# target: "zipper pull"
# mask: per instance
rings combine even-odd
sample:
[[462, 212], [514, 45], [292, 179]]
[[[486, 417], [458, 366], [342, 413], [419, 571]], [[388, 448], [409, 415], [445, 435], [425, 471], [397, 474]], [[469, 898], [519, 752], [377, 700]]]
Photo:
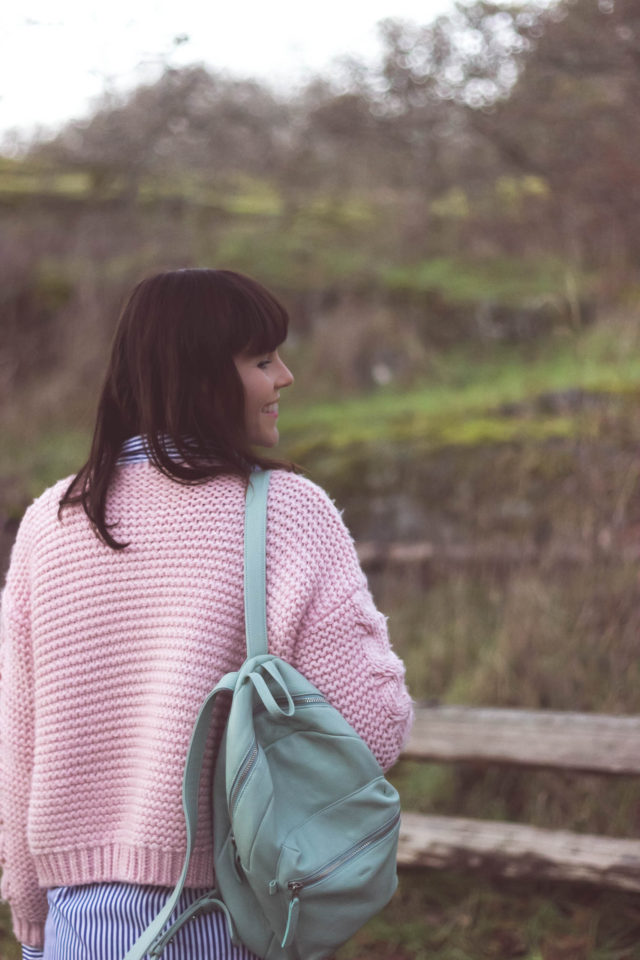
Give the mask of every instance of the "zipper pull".
[[237, 879], [239, 883], [244, 883], [245, 879], [246, 879], [245, 874], [237, 847], [233, 832], [230, 837], [233, 846], [234, 860], [234, 865]]
[[288, 883], [288, 887], [291, 892], [291, 898], [288, 913], [287, 923], [282, 942], [281, 947], [285, 949], [290, 946], [294, 938], [297, 926], [299, 913], [299, 899], [297, 894], [303, 885], [293, 881]]

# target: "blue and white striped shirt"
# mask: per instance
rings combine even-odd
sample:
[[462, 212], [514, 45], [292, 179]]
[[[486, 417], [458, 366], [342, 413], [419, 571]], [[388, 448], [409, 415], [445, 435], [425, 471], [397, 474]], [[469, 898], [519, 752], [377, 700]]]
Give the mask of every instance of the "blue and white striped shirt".
[[[171, 892], [169, 888], [114, 882], [53, 888], [47, 891], [48, 912], [45, 930], [45, 944], [43, 950], [22, 945], [23, 960], [121, 960], [142, 932], [162, 908]], [[231, 942], [225, 916], [219, 911], [199, 916], [182, 927], [173, 941], [168, 944], [163, 954], [163, 960], [259, 960], [256, 956], [244, 947], [237, 947]], [[124, 445], [117, 465], [144, 462], [150, 458], [143, 437], [132, 437]], [[184, 889], [171, 919], [208, 891], [203, 889]], [[178, 459], [179, 455], [168, 439], [164, 447], [172, 458]]]
[[[23, 960], [121, 960], [141, 933], [163, 907], [172, 890], [166, 888], [120, 883], [101, 883], [82, 886], [52, 888], [47, 893], [49, 909], [45, 930], [45, 945], [43, 950], [23, 946]], [[225, 916], [219, 911], [198, 916], [195, 920], [184, 925], [163, 952], [163, 960], [259, 960], [249, 950], [231, 944]], [[173, 919], [207, 890], [184, 889], [175, 909]]]

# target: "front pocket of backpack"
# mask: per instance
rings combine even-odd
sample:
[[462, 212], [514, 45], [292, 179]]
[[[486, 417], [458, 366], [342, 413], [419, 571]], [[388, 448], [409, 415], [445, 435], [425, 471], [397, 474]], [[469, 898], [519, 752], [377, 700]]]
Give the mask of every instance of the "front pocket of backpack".
[[290, 835], [283, 846], [278, 869], [277, 882], [279, 892], [287, 898], [287, 921], [282, 938], [283, 947], [294, 945], [295, 952], [309, 960], [329, 955], [387, 903], [396, 888], [396, 858], [400, 816], [395, 790], [381, 778], [381, 782], [321, 811]]

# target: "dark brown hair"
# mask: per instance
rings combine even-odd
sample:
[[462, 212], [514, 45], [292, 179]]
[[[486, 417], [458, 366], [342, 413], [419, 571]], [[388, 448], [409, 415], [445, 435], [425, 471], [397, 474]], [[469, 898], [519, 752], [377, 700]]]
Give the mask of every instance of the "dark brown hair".
[[[283, 306], [257, 281], [229, 270], [187, 269], [160, 273], [137, 284], [124, 308], [116, 330], [98, 409], [89, 458], [70, 484], [60, 502], [60, 508], [81, 503], [97, 535], [114, 550], [128, 546], [115, 540], [105, 519], [108, 490], [124, 440], [135, 435], [144, 435], [152, 462], [165, 474], [180, 483], [200, 483], [223, 473], [248, 478], [253, 466], [293, 469], [291, 464], [260, 457], [249, 446], [244, 423], [244, 389], [232, 358], [241, 353], [256, 355], [273, 351], [286, 339], [289, 318]], [[167, 437], [181, 458], [173, 460], [166, 448]]]

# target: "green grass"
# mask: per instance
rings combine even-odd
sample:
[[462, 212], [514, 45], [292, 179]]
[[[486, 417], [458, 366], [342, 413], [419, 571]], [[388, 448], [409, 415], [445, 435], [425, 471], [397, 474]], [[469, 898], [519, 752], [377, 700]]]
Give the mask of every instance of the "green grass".
[[5, 516], [15, 519], [21, 515], [27, 503], [56, 481], [78, 469], [87, 457], [89, 448], [89, 435], [81, 430], [57, 429], [44, 431], [29, 439], [14, 432], [6, 432], [3, 437], [0, 465], [0, 494], [4, 494], [0, 506]]
[[389, 906], [338, 952], [338, 960], [497, 960], [640, 960], [640, 899], [631, 895], [594, 890], [566, 885], [495, 881], [449, 872], [407, 872], [402, 873], [399, 890]]
[[[179, 171], [170, 174], [147, 173], [136, 181], [138, 202], [145, 204], [164, 199], [178, 197], [195, 207], [222, 209], [237, 220], [260, 218], [278, 222], [284, 213], [285, 199], [281, 190], [270, 181], [242, 174], [215, 180], [208, 173], [203, 175]], [[103, 196], [117, 196], [128, 187], [126, 172], [111, 171], [107, 181], [97, 187], [95, 175], [101, 172], [97, 166], [69, 170], [34, 160], [11, 160], [0, 156], [0, 193], [5, 199], [47, 195], [52, 198], [84, 199], [88, 204], [96, 192]], [[307, 221], [329, 225], [338, 230], [347, 230], [355, 224], [370, 228], [374, 219], [374, 208], [366, 197], [336, 202], [330, 197], [318, 192], [309, 196], [304, 205], [300, 205], [299, 215]]]
[[12, 934], [11, 929], [11, 923], [8, 905], [5, 903], [0, 903], [0, 960], [20, 960], [21, 956], [21, 951], [19, 946]]
[[476, 348], [456, 350], [435, 359], [420, 384], [402, 392], [388, 387], [368, 394], [310, 403], [296, 401], [295, 386], [282, 402], [281, 431], [287, 451], [301, 462], [317, 448], [345, 449], [354, 444], [391, 444], [412, 442], [434, 448], [452, 444], [504, 442], [519, 438], [542, 439], [569, 435], [584, 418], [529, 409], [507, 418], [503, 408], [525, 403], [541, 395], [571, 391], [623, 394], [640, 390], [640, 337], [633, 323], [622, 324], [606, 324], [565, 337], [556, 337], [532, 348], [498, 347], [484, 353]]
[[311, 410], [304, 406], [288, 414], [290, 426], [294, 429], [308, 425], [324, 427], [335, 423], [337, 419], [348, 419], [358, 426], [365, 424], [373, 417], [380, 418], [383, 425], [387, 418], [409, 414], [417, 410], [430, 415], [477, 413], [503, 404], [521, 402], [545, 392], [567, 390], [610, 391], [615, 392], [638, 388], [640, 384], [640, 350], [625, 349], [624, 343], [615, 343], [616, 332], [598, 329], [584, 331], [582, 335], [550, 342], [541, 347], [532, 349], [529, 355], [521, 348], [494, 348], [485, 354], [477, 348], [455, 350], [435, 360], [431, 371], [425, 373], [423, 386], [399, 393], [391, 389], [382, 389], [367, 396], [315, 404]]
[[[593, 288], [594, 281], [557, 258], [539, 257], [528, 260], [505, 257], [477, 258], [454, 256], [431, 257], [412, 264], [397, 261], [395, 213], [388, 201], [376, 199], [363, 190], [338, 197], [324, 190], [302, 191], [297, 195], [268, 180], [240, 174], [213, 177], [211, 173], [148, 172], [133, 179], [127, 170], [97, 165], [68, 169], [32, 159], [12, 160], [0, 157], [0, 192], [5, 202], [22, 206], [31, 196], [84, 204], [88, 209], [95, 200], [127, 196], [134, 185], [141, 218], [160, 201], [181, 199], [197, 215], [199, 211], [216, 211], [226, 216], [219, 246], [207, 240], [207, 260], [236, 266], [286, 289], [311, 290], [328, 289], [336, 284], [418, 297], [434, 294], [451, 305], [485, 302], [519, 305], [552, 300], [558, 307]], [[494, 202], [504, 210], [503, 196]]]
[[64, 172], [49, 176], [35, 173], [29, 173], [16, 177], [0, 173], [0, 194], [8, 195], [27, 196], [33, 194], [39, 195], [43, 193], [76, 198], [88, 195], [91, 182], [90, 178], [85, 172]]
[[453, 258], [439, 257], [411, 265], [389, 266], [380, 273], [384, 283], [389, 289], [428, 293], [439, 292], [451, 303], [475, 303], [483, 299], [504, 304], [518, 304], [560, 295], [566, 292], [567, 283], [575, 285], [584, 290], [589, 284], [588, 278], [568, 273], [561, 261], [538, 259], [529, 263], [521, 259], [513, 260], [505, 257], [482, 260], [462, 260]]

